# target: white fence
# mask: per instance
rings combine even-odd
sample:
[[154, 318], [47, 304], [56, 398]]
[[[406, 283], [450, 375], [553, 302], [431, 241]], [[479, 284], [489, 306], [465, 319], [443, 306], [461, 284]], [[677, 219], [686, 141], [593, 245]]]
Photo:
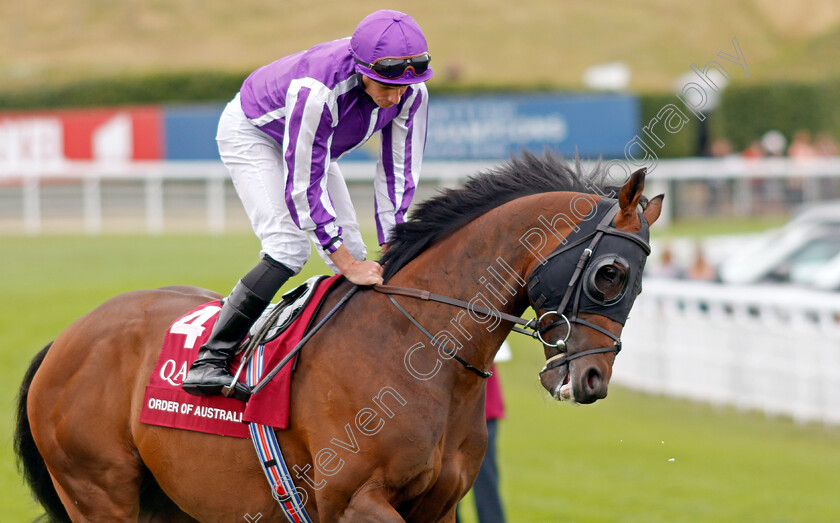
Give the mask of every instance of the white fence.
[[[141, 199], [146, 233], [159, 234], [165, 230], [167, 193], [172, 183], [189, 184], [193, 187], [191, 205], [195, 214], [195, 196], [204, 201], [203, 221], [207, 232], [217, 234], [226, 231], [232, 198], [235, 210], [240, 211], [236, 197], [230, 195], [232, 188], [227, 171], [220, 161], [178, 161], [160, 162], [154, 161], [110, 164], [106, 162], [63, 161], [50, 164], [0, 165], [0, 219], [14, 219], [25, 234], [36, 235], [44, 231], [44, 217], [49, 211], [44, 203], [46, 193], [53, 187], [64, 188], [64, 199], [76, 197], [79, 201], [79, 232], [98, 234], [103, 231], [103, 191], [108, 185], [129, 184], [136, 197]], [[469, 175], [494, 164], [487, 162], [458, 162], [454, 163], [430, 163], [424, 166], [423, 180], [435, 187], [452, 185]], [[342, 165], [342, 171], [350, 184], [372, 181], [374, 172], [373, 163], [347, 162]], [[7, 208], [15, 207], [14, 211], [2, 213], [4, 204]], [[372, 195], [372, 187], [366, 187], [366, 191]], [[3, 189], [10, 193], [3, 198]]]
[[[108, 206], [106, 186], [117, 184], [133, 184], [132, 189], [142, 200], [141, 209], [147, 233], [157, 234], [165, 230], [168, 213], [165, 203], [168, 189], [174, 183], [188, 183], [201, 188], [197, 198], [203, 200], [204, 211], [195, 208], [196, 201], [192, 201], [192, 216], [205, 224], [201, 228], [211, 233], [220, 233], [227, 229], [227, 213], [239, 207], [235, 196], [230, 197], [231, 187], [225, 167], [214, 161], [181, 161], [120, 163], [58, 161], [43, 164], [0, 163], [0, 220], [15, 220], [14, 226], [0, 228], [35, 235], [45, 230], [44, 219], [50, 206], [44, 204], [45, 194], [51, 186], [72, 187], [68, 194], [79, 200], [79, 231], [97, 235], [103, 231], [105, 218], [103, 208]], [[726, 206], [732, 214], [748, 215], [755, 210], [757, 201], [765, 197], [753, 182], [758, 179], [768, 182], [797, 181], [799, 201], [785, 202], [791, 204], [840, 196], [840, 158], [793, 160], [785, 158], [750, 160], [734, 157], [721, 159], [691, 159], [659, 161], [648, 178], [647, 194], [667, 193], [666, 210], [661, 222], [666, 223], [675, 206], [682, 208], [701, 199], [689, 191], [682, 199], [674, 188], [677, 183], [726, 183]], [[469, 175], [499, 163], [494, 161], [473, 162], [428, 162], [424, 164], [423, 179], [427, 187], [452, 185]], [[350, 183], [369, 182], [373, 175], [373, 164], [346, 161], [341, 168]], [[118, 208], [111, 214], [120, 214]]]
[[616, 360], [613, 381], [638, 390], [764, 412], [770, 415], [786, 415], [799, 422], [815, 421], [833, 425], [840, 425], [840, 293], [820, 292], [781, 286], [730, 286], [701, 282], [647, 278], [630, 316], [622, 337], [626, 351]]

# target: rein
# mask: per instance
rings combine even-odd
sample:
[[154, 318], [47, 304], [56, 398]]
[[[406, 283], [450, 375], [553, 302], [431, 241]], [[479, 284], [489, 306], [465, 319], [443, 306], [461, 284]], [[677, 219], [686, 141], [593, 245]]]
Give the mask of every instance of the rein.
[[360, 288], [358, 285], [354, 285], [324, 317], [308, 332], [286, 356], [266, 375], [252, 388], [251, 393], [252, 395], [257, 393], [270, 382], [273, 378], [303, 347], [327, 322], [334, 314], [338, 312]]
[[389, 299], [400, 312], [408, 319], [424, 334], [431, 340], [432, 344], [443, 350], [448, 355], [464, 366], [467, 369], [477, 374], [482, 378], [486, 379], [492, 376], [492, 372], [483, 371], [472, 365], [460, 357], [453, 351], [449, 350], [442, 344], [409, 313], [394, 299], [392, 295], [388, 295]]
[[[424, 290], [405, 287], [378, 284], [373, 286], [373, 290], [388, 295], [389, 299], [400, 312], [431, 340], [432, 344], [441, 349], [467, 369], [486, 379], [492, 376], [492, 372], [483, 371], [472, 365], [444, 346], [394, 299], [393, 295], [400, 295], [427, 301], [432, 301], [454, 306], [487, 316], [497, 317], [515, 324], [513, 331], [541, 340], [539, 329], [534, 327], [535, 319], [527, 320], [507, 313], [477, 305], [472, 305], [466, 301], [437, 294]], [[536, 332], [530, 332], [515, 325], [521, 325]]]
[[[394, 299], [392, 295], [401, 295], [427, 301], [433, 301], [450, 305], [475, 312], [487, 316], [495, 316], [507, 321], [532, 329], [534, 333], [515, 326], [512, 330], [539, 340], [544, 344], [550, 347], [564, 349], [571, 330], [567, 329], [566, 337], [553, 344], [548, 342], [542, 338], [542, 333], [554, 328], [559, 324], [566, 323], [570, 328], [570, 322], [587, 326], [608, 336], [615, 341], [614, 346], [592, 349], [570, 355], [566, 352], [562, 352], [548, 359], [540, 374], [557, 367], [564, 365], [573, 360], [587, 355], [610, 352], [620, 353], [621, 349], [621, 341], [608, 331], [597, 325], [579, 318], [569, 320], [566, 316], [555, 311], [549, 311], [543, 314], [539, 319], [535, 318], [529, 320], [493, 309], [475, 305], [471, 305], [465, 301], [413, 288], [378, 284], [371, 287], [376, 291], [387, 295], [393, 305], [437, 346], [466, 368], [484, 378], [492, 377], [492, 372], [483, 371], [472, 365], [444, 346], [421, 324]], [[544, 327], [534, 327], [535, 322], [538, 326], [542, 319], [552, 314], [559, 314], [562, 319], [553, 322]]]
[[[534, 319], [526, 320], [518, 316], [513, 315], [496, 310], [477, 305], [471, 305], [465, 301], [429, 292], [429, 291], [412, 288], [378, 284], [373, 286], [373, 289], [378, 292], [390, 295], [400, 295], [414, 298], [426, 301], [433, 301], [450, 305], [475, 312], [487, 316], [494, 316], [513, 323], [517, 325], [522, 325], [526, 328], [534, 329], [533, 325]], [[533, 333], [516, 326], [512, 330], [536, 338], [537, 336]]]

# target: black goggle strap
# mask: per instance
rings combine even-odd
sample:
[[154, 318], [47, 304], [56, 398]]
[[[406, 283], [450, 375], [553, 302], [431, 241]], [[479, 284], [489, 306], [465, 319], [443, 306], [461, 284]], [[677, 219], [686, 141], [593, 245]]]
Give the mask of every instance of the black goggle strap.
[[[572, 314], [571, 321], [574, 321], [576, 317], [580, 288], [576, 283], [592, 256], [593, 250], [603, 233], [599, 232], [594, 235], [591, 241], [578, 260], [575, 270], [571, 277], [565, 293], [561, 302], [557, 309], [546, 314], [554, 313], [561, 318], [545, 326], [539, 325], [536, 326], [538, 335], [539, 334], [548, 332], [560, 323], [566, 323], [568, 327], [566, 337], [568, 338], [571, 328], [570, 319], [563, 314], [569, 302], [573, 295], [575, 296], [575, 305]], [[539, 302], [542, 303], [545, 297], [541, 295]], [[540, 335], [539, 338], [545, 344], [547, 344]], [[564, 342], [562, 348], [565, 349], [565, 340], [560, 340]], [[535, 304], [535, 308], [539, 308], [539, 305]], [[559, 342], [553, 344], [558, 347]]]
[[578, 310], [580, 302], [580, 297], [583, 285], [578, 285], [578, 281], [592, 258], [595, 249], [598, 243], [603, 236], [603, 232], [598, 231], [589, 246], [583, 252], [577, 264], [571, 279], [569, 287], [558, 309], [558, 312], [565, 311], [570, 298], [573, 295], [571, 319], [577, 318]]

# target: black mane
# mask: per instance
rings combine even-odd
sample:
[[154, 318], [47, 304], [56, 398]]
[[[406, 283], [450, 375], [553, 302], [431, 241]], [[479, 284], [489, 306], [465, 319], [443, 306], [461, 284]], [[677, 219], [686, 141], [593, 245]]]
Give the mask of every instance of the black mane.
[[584, 174], [578, 159], [573, 166], [560, 156], [547, 152], [541, 157], [525, 150], [519, 157], [513, 157], [507, 162], [490, 170], [471, 176], [460, 188], [443, 190], [438, 195], [423, 202], [416, 207], [407, 221], [396, 226], [390, 248], [381, 261], [384, 265], [384, 278], [386, 282], [403, 267], [439, 239], [487, 212], [506, 203], [521, 197], [548, 192], [567, 191], [604, 195], [617, 194], [616, 188], [606, 184], [606, 173], [598, 166], [592, 173]]

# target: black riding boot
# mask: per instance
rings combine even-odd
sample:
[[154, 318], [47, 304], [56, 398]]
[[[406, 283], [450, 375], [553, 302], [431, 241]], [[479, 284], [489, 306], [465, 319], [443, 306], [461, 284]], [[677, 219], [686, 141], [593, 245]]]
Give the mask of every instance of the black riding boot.
[[[182, 389], [189, 394], [203, 396], [220, 394], [223, 387], [231, 384], [233, 377], [227, 370], [228, 362], [250, 329], [268, 305], [276, 292], [293, 273], [284, 265], [266, 256], [259, 264], [240, 280], [225, 300], [208, 340], [201, 348], [182, 385]], [[241, 383], [237, 382], [234, 389], [233, 397], [246, 402], [250, 394], [247, 387]]]

